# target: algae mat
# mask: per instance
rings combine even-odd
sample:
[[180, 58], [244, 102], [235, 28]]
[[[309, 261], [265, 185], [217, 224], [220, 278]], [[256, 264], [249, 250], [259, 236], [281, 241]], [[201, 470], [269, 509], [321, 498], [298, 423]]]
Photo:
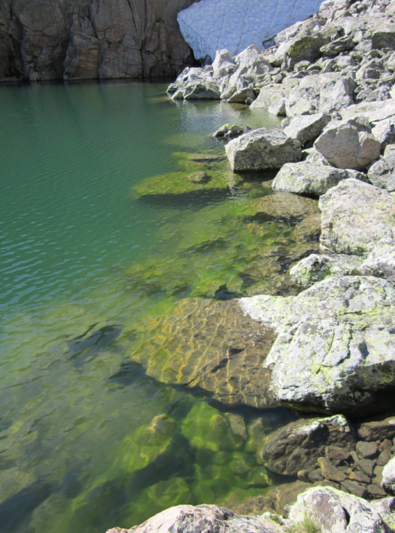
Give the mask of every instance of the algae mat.
[[217, 103], [177, 104], [166, 99], [161, 84], [111, 84], [51, 85], [1, 88], [2, 194], [0, 198], [1, 291], [0, 298], [0, 517], [0, 532], [33, 533], [46, 529], [67, 533], [103, 531], [113, 525], [132, 526], [164, 508], [180, 503], [217, 503], [261, 494], [277, 481], [260, 462], [258, 451], [266, 434], [293, 419], [293, 415], [272, 405], [256, 381], [249, 379], [245, 364], [259, 368], [273, 340], [272, 331], [250, 330], [230, 298], [266, 291], [271, 294], [295, 294], [298, 289], [290, 284], [289, 266], [317, 248], [317, 204], [302, 205], [291, 195], [285, 198], [271, 194], [270, 175], [240, 176], [231, 173], [223, 156], [223, 145], [209, 135], [226, 121], [252, 127], [275, 123], [263, 111]]

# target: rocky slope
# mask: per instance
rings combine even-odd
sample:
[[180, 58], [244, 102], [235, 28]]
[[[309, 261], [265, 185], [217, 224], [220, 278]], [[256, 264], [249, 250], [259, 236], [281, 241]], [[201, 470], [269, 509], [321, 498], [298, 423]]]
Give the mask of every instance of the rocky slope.
[[0, 4], [0, 80], [15, 79], [29, 80], [82, 79], [105, 79], [165, 76], [174, 76], [187, 65], [194, 62], [193, 54], [181, 35], [176, 18], [179, 11], [191, 5], [195, 0], [172, 0], [165, 2], [157, 0], [4, 0]]

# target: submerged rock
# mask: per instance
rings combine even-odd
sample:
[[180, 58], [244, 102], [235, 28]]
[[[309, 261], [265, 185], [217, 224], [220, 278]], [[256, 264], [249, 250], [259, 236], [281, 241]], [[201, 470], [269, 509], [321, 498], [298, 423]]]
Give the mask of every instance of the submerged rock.
[[240, 304], [244, 312], [267, 327], [273, 328], [279, 334], [263, 366], [272, 370], [271, 389], [277, 400], [284, 404], [302, 410], [351, 413], [355, 416], [363, 410], [364, 414], [385, 409], [386, 403], [395, 390], [395, 289], [392, 283], [378, 278], [353, 276], [335, 276], [322, 281], [295, 297], [284, 298], [280, 297], [262, 296], [241, 299]]
[[265, 128], [259, 128], [243, 135], [236, 139], [229, 142], [225, 147], [226, 153], [232, 169], [236, 171], [258, 171], [279, 168], [284, 164], [288, 162], [295, 162], [301, 160], [301, 145], [299, 141], [287, 137], [281, 130]]
[[276, 405], [268, 391], [270, 372], [261, 367], [274, 341], [274, 333], [268, 328], [263, 329], [243, 315], [236, 303], [232, 301], [224, 302], [209, 300], [186, 299], [175, 305], [171, 312], [156, 318], [150, 316], [136, 324], [135, 333], [140, 340], [131, 358], [143, 364], [147, 368], [147, 373], [162, 382], [200, 388], [206, 390], [227, 405], [249, 405], [257, 407]]
[[347, 179], [328, 191], [325, 195], [320, 198], [320, 206], [322, 213], [322, 231], [320, 240], [322, 252], [339, 253], [362, 255], [372, 251], [378, 241], [384, 238], [389, 239], [395, 238], [395, 198], [386, 191], [354, 179]]
[[332, 446], [341, 447], [347, 457], [355, 447], [356, 437], [344, 416], [339, 415], [330, 418], [307, 420], [299, 420], [290, 424], [270, 435], [264, 444], [262, 451], [262, 458], [269, 468], [279, 474], [292, 476], [305, 469], [311, 471], [315, 469], [318, 458], [326, 456], [326, 448]]

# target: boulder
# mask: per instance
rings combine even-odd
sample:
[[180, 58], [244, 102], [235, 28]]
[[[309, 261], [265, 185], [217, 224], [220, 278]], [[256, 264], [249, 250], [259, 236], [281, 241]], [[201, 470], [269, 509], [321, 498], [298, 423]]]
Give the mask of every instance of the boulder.
[[337, 254], [331, 255], [326, 255], [312, 254], [302, 260], [290, 270], [290, 274], [293, 281], [302, 287], [307, 288], [319, 281], [331, 276], [342, 275], [356, 275], [360, 274], [360, 267], [363, 260], [361, 257], [355, 256]]
[[352, 178], [343, 181], [320, 197], [320, 208], [322, 212], [322, 229], [320, 241], [322, 251], [326, 253], [338, 253], [362, 255], [372, 251], [379, 240], [395, 238], [395, 198], [386, 191]]
[[307, 60], [311, 62], [318, 58], [321, 54], [320, 48], [326, 44], [328, 40], [321, 32], [317, 32], [306, 30], [292, 39], [288, 46], [285, 58], [285, 63], [288, 70], [292, 70], [297, 63], [303, 60]]
[[395, 495], [395, 458], [392, 458], [385, 466], [383, 470], [382, 487], [385, 491], [387, 493], [391, 495]]
[[219, 138], [225, 138], [227, 139], [237, 137], [243, 134], [245, 129], [235, 124], [225, 124], [219, 128], [213, 135], [214, 137]]
[[292, 221], [299, 222], [311, 216], [315, 216], [319, 215], [318, 204], [315, 200], [289, 193], [278, 193], [261, 197], [252, 202], [251, 210], [251, 214], [254, 218], [265, 219], [275, 219], [279, 221]]
[[383, 153], [386, 147], [395, 143], [395, 124], [390, 122], [392, 120], [385, 120], [378, 122], [372, 130], [372, 133], [380, 143], [381, 153]]
[[239, 300], [242, 310], [252, 318], [276, 330], [278, 336], [263, 366], [271, 371], [271, 389], [275, 397], [280, 403], [302, 410], [343, 413], [359, 416], [389, 408], [389, 400], [395, 391], [395, 286], [386, 280], [371, 277], [351, 276], [334, 276], [321, 281], [295, 297], [256, 296]]
[[267, 108], [277, 102], [279, 98], [283, 96], [284, 91], [281, 85], [274, 84], [270, 84], [261, 88], [259, 94], [252, 104], [251, 103], [251, 108]]
[[335, 80], [330, 80], [321, 87], [320, 96], [319, 109], [321, 113], [331, 113], [353, 104], [354, 102], [353, 96], [356, 84], [352, 78], [342, 78]]
[[381, 188], [386, 189], [390, 192], [395, 192], [395, 151], [390, 151], [386, 154], [369, 168], [368, 177], [372, 184], [376, 186]]
[[362, 170], [366, 169], [367, 165], [380, 156], [380, 144], [371, 133], [362, 130], [353, 122], [342, 121], [330, 123], [314, 144], [315, 148], [334, 166], [340, 168], [346, 168], [358, 170]]
[[322, 54], [330, 57], [334, 57], [338, 55], [342, 52], [349, 51], [353, 49], [355, 45], [353, 39], [349, 36], [345, 36], [338, 39], [336, 39], [330, 43], [326, 45], [322, 46], [320, 50]]
[[217, 50], [214, 62], [213, 63], [213, 76], [218, 78], [232, 74], [237, 68], [237, 66], [234, 60], [228, 50], [223, 49], [221, 50]]
[[380, 241], [362, 264], [360, 270], [362, 274], [367, 275], [384, 278], [394, 283], [395, 283], [395, 241], [390, 239]]
[[288, 522], [293, 525], [298, 524], [301, 528], [306, 523], [306, 519], [323, 533], [371, 533], [375, 532], [386, 533], [391, 533], [392, 529], [370, 503], [363, 499], [353, 495], [345, 493], [332, 487], [314, 487], [299, 495], [296, 502], [290, 509]]
[[170, 533], [177, 532], [200, 533], [238, 533], [246, 531], [253, 533], [282, 533], [283, 529], [280, 525], [262, 516], [247, 516], [237, 515], [225, 508], [212, 505], [201, 505], [197, 506], [187, 505], [179, 505], [168, 509], [152, 517], [139, 526], [135, 526], [128, 530], [117, 528], [108, 529], [106, 533]]
[[296, 117], [294, 116], [313, 114], [317, 112], [318, 100], [309, 91], [300, 89], [292, 89], [288, 94], [285, 100], [286, 116], [289, 117]]
[[287, 425], [269, 436], [265, 442], [261, 453], [264, 463], [273, 471], [279, 474], [294, 476], [301, 470], [314, 470], [319, 457], [325, 456], [325, 449], [329, 446], [341, 446], [344, 451], [349, 453], [355, 448], [356, 440], [355, 435], [344, 416], [339, 415], [328, 418], [307, 420], [302, 419]]
[[310, 141], [314, 141], [320, 134], [324, 128], [330, 121], [330, 117], [322, 113], [292, 117], [288, 126], [284, 129], [284, 133], [289, 137], [296, 139], [303, 145]]
[[344, 120], [353, 119], [360, 117], [364, 117], [371, 123], [394, 118], [395, 116], [395, 99], [390, 99], [388, 100], [356, 104], [350, 106], [338, 111]]
[[205, 81], [199, 82], [187, 86], [184, 93], [183, 98], [187, 100], [215, 100], [220, 99], [220, 91], [218, 85], [215, 81], [210, 81]]
[[300, 161], [301, 157], [301, 145], [299, 141], [289, 138], [283, 131], [276, 129], [260, 128], [247, 133], [228, 143], [225, 148], [232, 170], [239, 171], [258, 171], [279, 168], [286, 163]]
[[315, 164], [305, 161], [297, 163], [289, 163], [284, 165], [277, 174], [272, 185], [273, 189], [277, 191], [281, 191], [318, 196], [326, 193], [330, 188], [335, 186], [341, 181], [350, 178], [358, 178], [364, 176], [355, 171], [335, 168], [328, 165]]

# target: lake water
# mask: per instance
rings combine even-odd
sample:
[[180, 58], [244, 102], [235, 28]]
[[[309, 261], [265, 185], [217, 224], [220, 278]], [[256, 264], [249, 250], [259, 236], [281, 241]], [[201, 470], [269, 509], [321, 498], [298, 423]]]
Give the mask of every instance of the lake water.
[[[132, 83], [107, 84], [45, 85], [0, 88], [1, 149], [0, 254], [0, 533], [34, 533], [44, 530], [62, 533], [103, 532], [111, 526], [131, 527], [168, 506], [183, 503], [224, 503], [260, 494], [275, 481], [257, 458], [263, 411], [268, 432], [293, 418], [287, 411], [223, 406], [211, 391], [186, 387], [155, 369], [162, 337], [167, 335], [166, 317], [175, 315], [180, 301], [205, 298], [224, 300], [232, 296], [254, 294], [271, 285], [271, 279], [252, 275], [247, 269], [260, 249], [289, 245], [293, 225], [283, 221], [269, 221], [257, 225], [244, 217], [252, 200], [270, 192], [261, 175], [243, 180], [233, 176], [225, 162], [214, 160], [224, 152], [222, 144], [208, 135], [224, 123], [277, 126], [277, 121], [261, 111], [215, 102], [177, 103], [167, 100], [164, 84]], [[186, 172], [200, 171], [204, 166], [216, 174], [221, 185], [200, 190], [172, 190]], [[147, 320], [158, 320], [162, 329], [146, 331]], [[187, 153], [208, 154], [203, 165]]]

